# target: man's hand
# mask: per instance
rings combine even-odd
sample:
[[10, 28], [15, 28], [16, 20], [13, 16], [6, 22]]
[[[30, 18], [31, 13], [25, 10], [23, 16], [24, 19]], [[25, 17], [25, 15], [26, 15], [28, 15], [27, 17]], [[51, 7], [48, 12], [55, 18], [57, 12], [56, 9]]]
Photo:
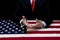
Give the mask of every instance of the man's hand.
[[41, 20], [36, 19], [36, 26], [41, 27], [42, 27], [42, 25]]
[[32, 27], [31, 26], [27, 21], [27, 18], [26, 20], [25, 16], [22, 16], [22, 21], [23, 19], [22, 23], [28, 28]]
[[28, 23], [26, 18], [24, 17], [26, 16], [22, 16], [22, 21], [23, 19], [22, 23], [28, 28], [34, 28], [32, 29], [37, 28], [43, 27], [42, 26], [41, 20], [36, 19], [36, 24], [35, 25], [31, 25]]
[[41, 20], [36, 19], [36, 23], [33, 27], [32, 25], [32, 28], [41, 28], [42, 27], [42, 23]]

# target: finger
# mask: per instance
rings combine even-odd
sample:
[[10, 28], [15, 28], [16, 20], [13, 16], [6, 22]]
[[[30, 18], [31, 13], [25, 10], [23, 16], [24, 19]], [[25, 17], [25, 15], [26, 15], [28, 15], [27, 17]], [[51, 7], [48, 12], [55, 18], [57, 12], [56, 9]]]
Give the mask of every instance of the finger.
[[26, 19], [25, 16], [22, 16], [23, 19]]
[[38, 20], [37, 17], [36, 20]]
[[37, 18], [36, 21], [36, 22], [40, 22]]

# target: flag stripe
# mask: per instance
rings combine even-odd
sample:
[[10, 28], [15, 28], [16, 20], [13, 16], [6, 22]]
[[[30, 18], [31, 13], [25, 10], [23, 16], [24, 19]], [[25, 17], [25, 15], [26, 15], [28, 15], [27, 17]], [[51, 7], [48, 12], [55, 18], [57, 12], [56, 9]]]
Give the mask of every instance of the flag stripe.
[[60, 34], [60, 31], [31, 31], [33, 32], [28, 32], [28, 34], [51, 34], [55, 33], [56, 34]]
[[[27, 22], [31, 24], [35, 24], [37, 22]], [[60, 25], [60, 22], [52, 22], [52, 24], [57, 23], [59, 23]]]
[[60, 26], [49, 26], [49, 28], [60, 28]]
[[53, 20], [53, 22], [60, 22], [60, 20]]
[[29, 30], [34, 31], [60, 31], [60, 28], [47, 28], [43, 29], [27, 29], [27, 31], [31, 31]]
[[[27, 22], [36, 22], [36, 20], [27, 20]], [[60, 22], [60, 20], [54, 20], [51, 22]]]
[[4, 35], [0, 35], [0, 38], [9, 38], [20, 37], [60, 37], [60, 34], [2, 34]]
[[[55, 23], [50, 25], [51, 26], [60, 26], [60, 24], [58, 22], [57, 24]], [[29, 24], [32, 25], [36, 25], [34, 24]]]
[[17, 38], [19, 37], [15, 38], [0, 38], [0, 40], [60, 40], [60, 37], [25, 37]]

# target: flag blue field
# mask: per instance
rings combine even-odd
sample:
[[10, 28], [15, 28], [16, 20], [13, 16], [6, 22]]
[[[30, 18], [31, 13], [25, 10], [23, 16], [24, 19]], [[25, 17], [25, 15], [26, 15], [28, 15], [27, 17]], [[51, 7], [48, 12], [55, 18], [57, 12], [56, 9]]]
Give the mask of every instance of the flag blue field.
[[21, 26], [17, 24], [10, 20], [2, 20], [1, 18], [0, 23], [0, 34], [24, 34], [24, 33], [25, 28], [23, 27], [19, 27]]

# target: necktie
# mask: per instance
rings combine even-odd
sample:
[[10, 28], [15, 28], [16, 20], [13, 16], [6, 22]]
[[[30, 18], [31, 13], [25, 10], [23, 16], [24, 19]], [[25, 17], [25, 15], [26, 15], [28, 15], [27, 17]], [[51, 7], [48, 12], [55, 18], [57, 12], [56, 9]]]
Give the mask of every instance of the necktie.
[[36, 1], [32, 0], [32, 13], [34, 10], [35, 2]]

